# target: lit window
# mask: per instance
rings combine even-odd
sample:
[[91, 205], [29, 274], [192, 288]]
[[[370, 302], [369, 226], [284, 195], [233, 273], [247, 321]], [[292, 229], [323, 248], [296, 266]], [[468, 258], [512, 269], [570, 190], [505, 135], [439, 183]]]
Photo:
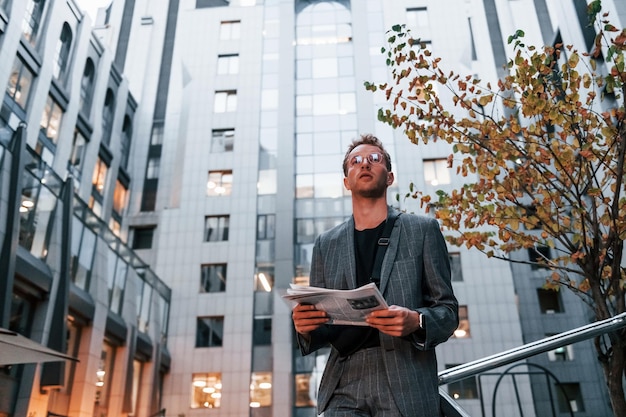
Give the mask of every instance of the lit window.
[[97, 192], [101, 197], [104, 192], [104, 188], [106, 184], [108, 168], [107, 164], [103, 160], [98, 158], [93, 174], [92, 181], [93, 186], [93, 190]]
[[56, 144], [58, 140], [60, 126], [63, 114], [62, 110], [58, 103], [50, 96], [48, 96], [40, 124], [40, 131], [54, 144]]
[[217, 74], [223, 75], [224, 74], [237, 74], [239, 71], [239, 55], [235, 54], [229, 55], [219, 55], [217, 62]]
[[300, 373], [295, 375], [295, 388], [296, 392], [295, 397], [295, 407], [315, 407], [316, 403], [314, 398], [315, 382], [313, 379], [313, 373]]
[[207, 186], [207, 196], [221, 196], [225, 195], [227, 196], [231, 194], [232, 186], [232, 171], [209, 171], [208, 175]]
[[207, 242], [224, 241], [228, 240], [229, 226], [229, 216], [205, 216], [205, 226], [204, 241]]
[[96, 382], [95, 402], [94, 409], [94, 415], [107, 415], [107, 411], [111, 385], [112, 381], [112, 373], [115, 357], [115, 352], [114, 347], [105, 342], [102, 348], [100, 362], [94, 378]]
[[459, 324], [458, 328], [454, 332], [454, 338], [468, 338], [471, 336], [470, 331], [470, 326], [468, 314], [468, 309], [466, 305], [462, 305], [458, 307], [459, 315]]
[[126, 207], [127, 202], [128, 190], [126, 186], [119, 180], [117, 180], [116, 185], [114, 190], [113, 203], [113, 209], [118, 215], [123, 215]]
[[201, 273], [200, 292], [203, 293], [224, 292], [225, 290], [227, 274], [227, 264], [224, 263], [220, 264], [206, 264], [201, 266]]
[[255, 291], [271, 292], [273, 287], [274, 281], [274, 267], [263, 266], [265, 267], [258, 267], [255, 276]]
[[269, 407], [272, 403], [272, 376], [271, 372], [253, 372], [251, 376], [250, 391], [250, 408]]
[[221, 403], [221, 392], [222, 388], [221, 373], [194, 373], [192, 376], [192, 393], [191, 408], [219, 408]]
[[[464, 399], [475, 399], [479, 398], [478, 392], [478, 388], [477, 379], [474, 375], [470, 377], [466, 378], [459, 381], [453, 382], [447, 385], [448, 394], [455, 400]], [[446, 369], [452, 368], [458, 364], [454, 364], [452, 365], [446, 365]]]
[[229, 91], [218, 91], [215, 93], [214, 104], [214, 112], [217, 113], [232, 112], [236, 111], [237, 107], [237, 95], [235, 90], [231, 90]]
[[198, 317], [197, 320], [196, 343], [196, 348], [209, 347], [221, 347], [223, 342], [224, 332], [224, 316], [215, 316], [213, 317]]
[[[566, 361], [570, 361], [574, 360], [574, 351], [572, 345], [565, 346], [559, 347], [558, 348], [548, 351], [547, 354], [550, 361], [555, 362]], [[548, 334], [547, 337], [553, 336], [556, 334]]]
[[234, 146], [235, 130], [233, 129], [228, 129], [224, 130], [212, 130], [211, 152], [229, 152], [233, 151]]
[[7, 86], [7, 94], [23, 109], [25, 109], [29, 98], [32, 84], [34, 76], [32, 71], [28, 68], [20, 58], [16, 56]]
[[427, 185], [437, 186], [444, 184], [450, 184], [450, 177], [447, 159], [443, 159], [438, 159], [424, 160], [424, 180]]
[[236, 40], [240, 38], [241, 25], [241, 21], [222, 21], [220, 27], [220, 40]]

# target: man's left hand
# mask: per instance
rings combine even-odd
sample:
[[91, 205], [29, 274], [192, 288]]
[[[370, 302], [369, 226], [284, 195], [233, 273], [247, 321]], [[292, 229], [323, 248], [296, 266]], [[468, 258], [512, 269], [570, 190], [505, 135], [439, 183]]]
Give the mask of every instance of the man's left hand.
[[387, 309], [374, 311], [370, 313], [366, 320], [369, 325], [388, 335], [399, 337], [408, 335], [419, 329], [419, 313], [404, 307], [393, 305]]

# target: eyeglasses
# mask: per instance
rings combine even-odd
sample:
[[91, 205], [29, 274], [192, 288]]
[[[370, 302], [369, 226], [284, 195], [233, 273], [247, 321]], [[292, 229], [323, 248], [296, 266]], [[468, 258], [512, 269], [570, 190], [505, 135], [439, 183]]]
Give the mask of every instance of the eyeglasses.
[[353, 167], [357, 165], [361, 165], [365, 159], [371, 164], [379, 164], [383, 162], [383, 158], [382, 154], [378, 153], [371, 153], [365, 156], [363, 155], [356, 155], [352, 156], [349, 162], [350, 167]]

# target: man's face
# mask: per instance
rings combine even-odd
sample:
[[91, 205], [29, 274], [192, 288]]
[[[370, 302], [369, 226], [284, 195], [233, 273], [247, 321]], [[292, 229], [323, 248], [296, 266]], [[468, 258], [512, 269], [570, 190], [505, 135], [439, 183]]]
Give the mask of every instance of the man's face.
[[350, 153], [347, 160], [347, 176], [343, 178], [346, 189], [350, 190], [353, 194], [368, 198], [379, 198], [384, 196], [386, 191], [387, 187], [393, 183], [393, 174], [387, 170], [383, 154], [377, 146], [365, 144], [362, 144], [353, 149]]

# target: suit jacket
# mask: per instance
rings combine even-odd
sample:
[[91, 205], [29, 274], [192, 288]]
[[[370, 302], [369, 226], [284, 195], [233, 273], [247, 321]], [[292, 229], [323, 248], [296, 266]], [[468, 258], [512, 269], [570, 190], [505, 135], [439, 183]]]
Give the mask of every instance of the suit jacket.
[[[379, 288], [389, 305], [399, 305], [419, 312], [422, 316], [423, 328], [405, 337], [394, 337], [380, 333], [380, 345], [383, 352], [387, 376], [397, 405], [404, 416], [440, 416], [439, 405], [437, 366], [434, 346], [447, 340], [458, 326], [458, 303], [452, 291], [448, 253], [438, 222], [432, 218], [410, 214], [403, 214], [396, 219], [382, 266]], [[352, 218], [317, 237], [313, 250], [309, 285], [335, 289], [356, 289], [356, 268], [354, 240], [354, 219]], [[342, 374], [343, 363], [336, 349], [332, 348], [322, 378], [318, 396], [318, 414], [324, 411]], [[329, 324], [312, 331], [309, 341], [298, 335], [301, 354], [306, 355], [329, 344]], [[387, 214], [392, 215], [398, 211], [390, 206]]]

